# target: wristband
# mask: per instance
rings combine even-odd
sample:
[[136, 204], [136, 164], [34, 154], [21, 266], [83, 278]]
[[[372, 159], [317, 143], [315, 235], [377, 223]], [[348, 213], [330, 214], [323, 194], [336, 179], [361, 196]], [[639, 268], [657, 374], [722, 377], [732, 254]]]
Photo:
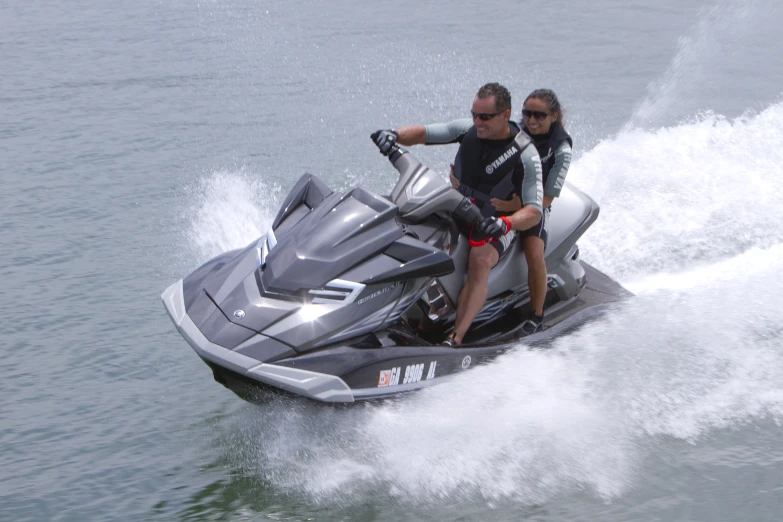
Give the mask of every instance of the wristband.
[[505, 233], [504, 231], [504, 235], [509, 233], [512, 229], [512, 224], [510, 220], [507, 216], [500, 216], [500, 220], [501, 218], [505, 223], [507, 228]]

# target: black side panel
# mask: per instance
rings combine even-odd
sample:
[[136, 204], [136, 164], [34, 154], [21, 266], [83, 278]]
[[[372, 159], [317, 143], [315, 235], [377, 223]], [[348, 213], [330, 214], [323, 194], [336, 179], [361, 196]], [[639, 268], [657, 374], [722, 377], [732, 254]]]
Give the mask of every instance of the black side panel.
[[403, 263], [409, 262], [431, 253], [439, 251], [439, 250], [411, 236], [403, 236], [388, 247], [384, 253], [389, 256]]
[[298, 181], [289, 193], [271, 227], [275, 230], [297, 207], [303, 203], [310, 209], [314, 208], [322, 202], [332, 191], [329, 187], [314, 175], [305, 173]]
[[375, 284], [424, 277], [436, 277], [448, 274], [455, 270], [454, 262], [448, 254], [428, 244], [408, 236], [403, 236], [389, 246], [385, 251], [386, 255], [400, 261], [402, 263], [392, 269], [360, 281], [365, 284]]
[[437, 277], [446, 275], [452, 273], [455, 269], [454, 263], [450, 256], [443, 252], [437, 251], [403, 265], [398, 268], [362, 282], [366, 284], [372, 283], [375, 284], [425, 277]]

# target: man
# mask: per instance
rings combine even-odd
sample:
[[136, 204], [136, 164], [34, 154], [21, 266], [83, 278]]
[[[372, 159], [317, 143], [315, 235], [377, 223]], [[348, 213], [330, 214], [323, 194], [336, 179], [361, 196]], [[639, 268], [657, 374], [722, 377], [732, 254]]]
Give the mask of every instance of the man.
[[[472, 106], [472, 122], [461, 121], [427, 126], [406, 126], [393, 131], [378, 131], [372, 136], [382, 153], [390, 151], [396, 143], [403, 145], [461, 143], [454, 162], [453, 177], [459, 181], [458, 190], [468, 197], [472, 198], [485, 217], [481, 224], [481, 231], [496, 241], [483, 244], [473, 243], [469, 256], [467, 282], [458, 296], [456, 321], [453, 334], [443, 343], [452, 346], [461, 344], [464, 336], [486, 300], [490, 270], [509, 249], [518, 231], [529, 229], [541, 221], [543, 192], [541, 163], [537, 150], [516, 123], [510, 121], [511, 111], [511, 95], [506, 88], [496, 83], [489, 83], [479, 89]], [[516, 193], [521, 199], [523, 207], [512, 213], [499, 212], [493, 205], [492, 200], [510, 200]], [[469, 238], [471, 230], [461, 230]]]

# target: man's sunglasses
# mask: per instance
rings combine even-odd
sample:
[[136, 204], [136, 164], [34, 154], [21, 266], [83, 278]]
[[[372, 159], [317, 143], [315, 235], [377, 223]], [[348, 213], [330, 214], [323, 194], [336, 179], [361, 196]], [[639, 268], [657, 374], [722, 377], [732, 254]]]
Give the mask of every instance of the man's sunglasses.
[[538, 120], [543, 120], [551, 114], [546, 112], [540, 111], [535, 111], [526, 109], [522, 109], [522, 114], [524, 118], [530, 118], [532, 117]]
[[494, 113], [478, 113], [471, 111], [471, 112], [473, 119], [477, 118], [482, 121], [488, 121], [505, 111], [502, 111]]

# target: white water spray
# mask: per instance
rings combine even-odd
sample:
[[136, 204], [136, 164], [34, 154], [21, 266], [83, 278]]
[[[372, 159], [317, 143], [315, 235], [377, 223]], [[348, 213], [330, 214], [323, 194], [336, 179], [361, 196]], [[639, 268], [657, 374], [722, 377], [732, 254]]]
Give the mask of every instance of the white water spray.
[[605, 140], [574, 163], [568, 179], [597, 199], [601, 206], [600, 218], [580, 243], [586, 258], [612, 275], [625, 279], [662, 271], [672, 272], [737, 256], [753, 247], [768, 248], [783, 242], [783, 210], [777, 195], [783, 193], [783, 150], [775, 144], [783, 140], [783, 103], [777, 103], [754, 116], [750, 115], [731, 120], [712, 114], [704, 114], [695, 121], [653, 131], [629, 130], [612, 139]]
[[197, 185], [189, 188], [191, 204], [187, 209], [189, 228], [187, 232], [188, 245], [195, 250], [192, 255], [202, 263], [209, 259], [229, 250], [243, 247], [264, 234], [271, 225], [280, 201], [280, 187], [264, 182], [263, 178], [243, 169], [235, 171], [219, 171], [200, 179]]

